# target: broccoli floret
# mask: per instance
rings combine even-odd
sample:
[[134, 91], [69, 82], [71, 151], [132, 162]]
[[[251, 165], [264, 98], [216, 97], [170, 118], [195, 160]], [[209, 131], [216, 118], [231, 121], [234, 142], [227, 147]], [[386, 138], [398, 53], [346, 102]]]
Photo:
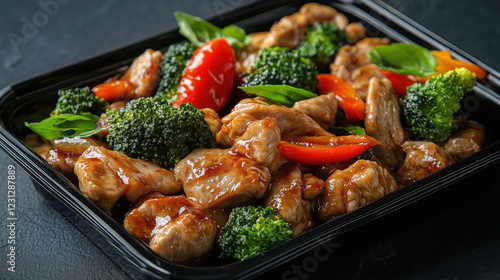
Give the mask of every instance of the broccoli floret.
[[167, 51], [163, 54], [160, 68], [163, 76], [158, 86], [156, 96], [170, 99], [170, 101], [175, 101], [179, 84], [184, 70], [193, 54], [196, 49], [195, 45], [189, 42], [171, 44]]
[[218, 238], [219, 256], [222, 259], [229, 259], [244, 260], [264, 252], [286, 241], [291, 239], [293, 235], [289, 225], [278, 215], [276, 210], [270, 207], [264, 208], [260, 206], [247, 206], [233, 209], [226, 224]]
[[339, 29], [335, 23], [321, 23], [317, 25], [310, 26], [306, 34], [306, 38], [297, 49], [297, 50], [301, 56], [309, 57], [318, 67], [320, 69], [327, 69], [329, 64], [333, 61], [337, 51], [343, 45], [347, 44], [347, 37], [343, 31]]
[[242, 86], [247, 86], [264, 85], [268, 84], [273, 85], [287, 85], [308, 90], [312, 92], [316, 92], [318, 81], [317, 77], [318, 73], [316, 65], [308, 58], [301, 56], [297, 51], [290, 51], [286, 48], [278, 47], [268, 47], [259, 51], [252, 67], [252, 71], [249, 75], [245, 77]]
[[78, 115], [87, 112], [95, 115], [99, 115], [106, 111], [106, 107], [110, 104], [103, 99], [96, 96], [94, 92], [93, 93], [89, 87], [85, 87], [83, 88], [79, 88], [63, 90], [59, 90], [58, 93], [59, 97], [54, 110], [50, 115], [69, 114], [73, 114]]
[[214, 140], [209, 124], [204, 120], [204, 112], [197, 109], [191, 104], [182, 104], [177, 108], [173, 108], [166, 99], [146, 97], [134, 100], [118, 111], [114, 110], [108, 110], [108, 119], [110, 126], [107, 141], [113, 150], [122, 152], [133, 158], [137, 158], [155, 162], [165, 168], [171, 169], [183, 158], [196, 148], [213, 148]]
[[456, 125], [456, 121], [452, 118], [460, 107], [460, 102], [466, 92], [471, 91], [477, 80], [476, 75], [472, 72], [465, 68], [459, 68], [429, 79], [425, 84], [417, 83], [407, 88], [407, 93], [404, 100], [403, 110], [404, 114], [405, 125], [409, 132], [412, 139], [417, 140], [440, 142], [445, 141], [452, 133]]

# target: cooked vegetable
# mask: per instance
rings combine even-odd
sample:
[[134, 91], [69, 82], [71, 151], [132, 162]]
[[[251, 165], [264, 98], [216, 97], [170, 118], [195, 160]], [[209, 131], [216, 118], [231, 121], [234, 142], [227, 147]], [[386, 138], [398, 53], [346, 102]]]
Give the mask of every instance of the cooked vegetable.
[[415, 83], [416, 83], [416, 79], [413, 75], [403, 74], [394, 73], [394, 72], [388, 70], [382, 69], [381, 71], [385, 78], [389, 79], [391, 81], [393, 88], [395, 92], [398, 97], [404, 98], [407, 92], [407, 87]]
[[452, 58], [450, 51], [430, 51], [436, 57], [437, 63], [436, 71], [439, 73], [445, 73], [454, 69], [463, 67], [468, 69], [476, 74], [477, 78], [482, 79], [486, 77], [486, 72], [480, 67], [476, 65], [458, 60]]
[[282, 141], [279, 147], [280, 151], [284, 157], [288, 158], [290, 161], [302, 164], [311, 165], [317, 165], [341, 162], [351, 159], [361, 154], [369, 148], [373, 146], [381, 143], [372, 137], [365, 135], [349, 135], [349, 136], [327, 137], [329, 136], [315, 137], [303, 137], [297, 138], [290, 142]]
[[233, 209], [225, 226], [222, 230], [217, 242], [219, 247], [219, 257], [222, 259], [229, 259], [244, 260], [262, 253], [292, 238], [293, 235], [289, 225], [278, 215], [276, 210], [270, 207], [264, 208], [261, 206], [247, 206]]
[[437, 63], [437, 65], [435, 69], [437, 72], [431, 75], [423, 77], [418, 77], [414, 75], [408, 74], [399, 74], [382, 68], [382, 73], [386, 78], [390, 80], [393, 86], [395, 92], [399, 97], [404, 98], [407, 91], [407, 87], [415, 83], [415, 82], [424, 83], [429, 79], [438, 75], [443, 74], [454, 69], [463, 67], [468, 69], [476, 74], [477, 78], [483, 78], [486, 76], [486, 72], [483, 69], [476, 65], [458, 60], [452, 58], [451, 53], [447, 51], [431, 51], [431, 54], [435, 56]]
[[329, 22], [314, 25], [309, 27], [305, 39], [297, 49], [300, 55], [310, 58], [318, 67], [320, 69], [327, 69], [329, 65], [334, 59], [336, 53], [339, 48], [347, 43], [347, 37], [343, 31], [339, 29], [335, 23]]
[[309, 58], [303, 57], [296, 51], [291, 52], [287, 48], [277, 47], [268, 47], [259, 51], [258, 56], [255, 60], [252, 66], [252, 71], [248, 76], [244, 78], [244, 82], [242, 86], [269, 85], [287, 85], [307, 90], [312, 92], [316, 92], [318, 81], [316, 77], [318, 73], [317, 67]]
[[109, 104], [103, 99], [98, 97], [91, 91], [89, 87], [85, 87], [83, 88], [79, 88], [63, 90], [59, 90], [58, 93], [59, 97], [54, 110], [51, 115], [68, 114], [75, 114], [75, 115], [87, 112], [95, 115], [99, 115], [104, 112]]
[[173, 168], [177, 162], [186, 156], [196, 148], [211, 148], [215, 144], [210, 127], [204, 118], [204, 113], [190, 104], [182, 104], [177, 108], [173, 108], [164, 98], [140, 98], [130, 101], [122, 110], [108, 110], [108, 119], [110, 126], [107, 138], [109, 145], [113, 150], [122, 152], [131, 157], [152, 161], [165, 168]]
[[333, 92], [337, 99], [339, 106], [344, 112], [347, 119], [352, 121], [365, 119], [365, 104], [359, 96], [354, 88], [340, 78], [330, 74], [321, 74], [317, 76], [319, 81], [318, 88], [319, 94], [327, 94]]
[[102, 98], [110, 102], [119, 100], [123, 98], [129, 94], [134, 91], [135, 87], [133, 84], [128, 81], [124, 80], [113, 80], [108, 82], [103, 83], [96, 86], [92, 89], [98, 97]]
[[25, 122], [25, 126], [44, 138], [51, 141], [66, 137], [88, 137], [101, 131], [101, 129], [97, 129], [95, 123], [99, 120], [99, 116], [88, 113], [82, 113], [78, 115], [72, 114], [62, 114], [54, 115], [38, 123], [31, 123]]
[[192, 16], [182, 12], [175, 12], [175, 16], [179, 27], [179, 33], [183, 35], [195, 45], [199, 47], [208, 42], [214, 39], [221, 38], [225, 39], [231, 47], [236, 49], [241, 48], [246, 44], [250, 43], [251, 37], [246, 35], [245, 31], [241, 28], [235, 25], [230, 25], [222, 29], [198, 17]]
[[238, 87], [248, 93], [257, 95], [268, 99], [275, 103], [275, 104], [291, 108], [295, 102], [306, 99], [316, 97], [316, 94], [306, 90], [286, 85], [258, 85], [254, 86]]
[[452, 133], [456, 125], [457, 121], [453, 120], [453, 116], [460, 107], [460, 102], [466, 92], [471, 91], [476, 82], [476, 74], [465, 68], [459, 68], [429, 79], [425, 84], [416, 83], [408, 88], [404, 101], [403, 109], [405, 124], [413, 140], [422, 140], [440, 142], [445, 141]]
[[218, 112], [229, 100], [233, 84], [235, 72], [235, 62], [236, 60], [234, 51], [225, 40], [220, 38], [210, 41], [195, 51], [182, 76], [178, 91], [178, 98], [173, 104], [174, 108], [183, 103], [190, 103], [199, 109], [206, 108], [211, 108]]
[[423, 47], [411, 44], [397, 43], [391, 43], [393, 44], [379, 46], [372, 49], [368, 54], [369, 59], [375, 64], [383, 69], [389, 70], [396, 73], [403, 74], [410, 74], [422, 77], [436, 73], [437, 61], [433, 54], [427, 49]]
[[354, 126], [348, 125], [350, 126], [333, 126], [329, 128], [328, 127], [328, 131], [336, 135], [336, 136], [349, 135], [366, 135], [366, 131], [363, 127], [359, 126]]
[[170, 45], [167, 51], [163, 54], [160, 68], [162, 73], [162, 78], [158, 86], [156, 94], [157, 97], [163, 97], [172, 102], [177, 99], [178, 88], [182, 77], [183, 72], [197, 47], [193, 43], [187, 42], [182, 42]]

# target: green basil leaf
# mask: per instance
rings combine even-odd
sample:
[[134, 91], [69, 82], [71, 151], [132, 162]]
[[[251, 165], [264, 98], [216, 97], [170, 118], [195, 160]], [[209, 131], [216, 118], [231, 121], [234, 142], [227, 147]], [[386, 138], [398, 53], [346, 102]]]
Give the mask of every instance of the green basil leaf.
[[366, 131], [363, 127], [359, 126], [333, 126], [329, 128], [328, 131], [338, 136], [345, 135], [366, 135]]
[[243, 28], [237, 26], [233, 24], [230, 25], [225, 27], [221, 29], [221, 31], [225, 36], [229, 36], [234, 38], [242, 42], [243, 42], [247, 35]]
[[284, 106], [289, 108], [293, 106], [295, 102], [306, 99], [312, 98], [318, 95], [307, 90], [286, 85], [255, 85], [257, 86], [238, 87], [242, 90], [248, 93], [257, 95], [268, 99], [278, 105]]
[[80, 137], [82, 138], [89, 137], [102, 131], [104, 129], [98, 128], [96, 128], [91, 130], [79, 132], [74, 134], [72, 137]]
[[179, 27], [179, 32], [191, 42], [199, 47], [200, 47], [205, 43], [213, 39], [220, 38], [224, 38], [228, 43], [232, 47], [237, 49], [242, 47], [248, 43], [248, 37], [243, 29], [234, 25], [230, 25], [222, 29], [200, 18], [178, 11], [174, 13]]
[[27, 127], [44, 138], [51, 141], [59, 138], [80, 136], [83, 137], [87, 137], [97, 133], [102, 130], [96, 128], [95, 122], [99, 120], [99, 116], [93, 115], [89, 113], [84, 113], [80, 115], [68, 114], [61, 114], [52, 116], [37, 123], [31, 123], [25, 122], [25, 126]]
[[437, 60], [429, 50], [423, 47], [416, 45], [400, 43], [391, 43], [393, 44], [380, 46], [373, 48], [368, 54], [369, 59], [375, 64], [381, 68], [400, 74], [410, 74], [422, 77], [436, 73]]

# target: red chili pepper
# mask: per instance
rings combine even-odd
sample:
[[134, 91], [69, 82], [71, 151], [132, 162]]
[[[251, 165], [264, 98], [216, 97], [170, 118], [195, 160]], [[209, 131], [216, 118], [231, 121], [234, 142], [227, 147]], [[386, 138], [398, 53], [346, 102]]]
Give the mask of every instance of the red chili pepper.
[[223, 107], [228, 102], [232, 88], [235, 72], [235, 55], [234, 51], [226, 41], [225, 39], [220, 38], [209, 41], [195, 51], [181, 79], [178, 91], [178, 98], [173, 104], [174, 108], [183, 103], [190, 103], [199, 109], [204, 108], [211, 108], [217, 111]]
[[397, 95], [398, 96], [402, 98], [406, 95], [407, 89], [408, 86], [412, 85], [417, 82], [416, 78], [412, 75], [399, 74], [388, 70], [382, 69], [381, 71], [384, 76], [391, 81], [394, 90]]
[[351, 85], [347, 83], [342, 79], [331, 74], [319, 74], [318, 77], [319, 81], [318, 88], [318, 94], [327, 94], [333, 92], [338, 100], [339, 106], [345, 113], [348, 120], [354, 121], [355, 120], [365, 120], [365, 104], [359, 96], [356, 91]]
[[111, 102], [119, 100], [126, 96], [130, 95], [135, 89], [135, 86], [126, 80], [116, 80], [107, 82], [95, 86], [92, 90], [97, 96], [106, 100], [106, 101]]
[[283, 156], [294, 162], [307, 165], [319, 165], [346, 161], [355, 157], [361, 154], [369, 148], [373, 146], [381, 143], [372, 137], [365, 135], [347, 135], [349, 136], [330, 137], [326, 136], [316, 137], [303, 137], [297, 138], [289, 142], [283, 141], [279, 144], [279, 149]]

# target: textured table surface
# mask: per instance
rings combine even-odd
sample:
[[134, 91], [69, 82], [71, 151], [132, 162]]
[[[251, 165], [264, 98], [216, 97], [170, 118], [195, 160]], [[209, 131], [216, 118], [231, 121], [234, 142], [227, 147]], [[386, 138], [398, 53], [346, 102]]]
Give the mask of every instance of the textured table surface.
[[[368, 229], [344, 240], [327, 258], [315, 256], [314, 251], [281, 266], [265, 275], [267, 279], [447, 279], [497, 279], [500, 274], [500, 202], [500, 178], [497, 165], [466, 182], [468, 194], [451, 201], [443, 197], [443, 203], [432, 211], [400, 223], [380, 225], [387, 228], [373, 233]], [[224, 9], [229, 9], [247, 2], [234, 0], [195, 1], [191, 0], [175, 1], [150, 0], [141, 2], [128, 0], [82, 1], [59, 0], [19, 1], [0, 0], [0, 88], [23, 79], [84, 59], [88, 57], [158, 33], [176, 26], [173, 11], [179, 10], [203, 17], [216, 15]], [[2, 187], [0, 193], [0, 236], [1, 252], [0, 279], [132, 279], [123, 270], [43, 199], [34, 189], [28, 175], [0, 150], [0, 175]], [[495, 69], [500, 70], [500, 21], [498, 16], [500, 5], [499, 1], [405, 0], [387, 0], [391, 5], [408, 16]], [[16, 183], [16, 265], [15, 272], [7, 271], [8, 261], [7, 181], [8, 171], [11, 165], [15, 167]]]

